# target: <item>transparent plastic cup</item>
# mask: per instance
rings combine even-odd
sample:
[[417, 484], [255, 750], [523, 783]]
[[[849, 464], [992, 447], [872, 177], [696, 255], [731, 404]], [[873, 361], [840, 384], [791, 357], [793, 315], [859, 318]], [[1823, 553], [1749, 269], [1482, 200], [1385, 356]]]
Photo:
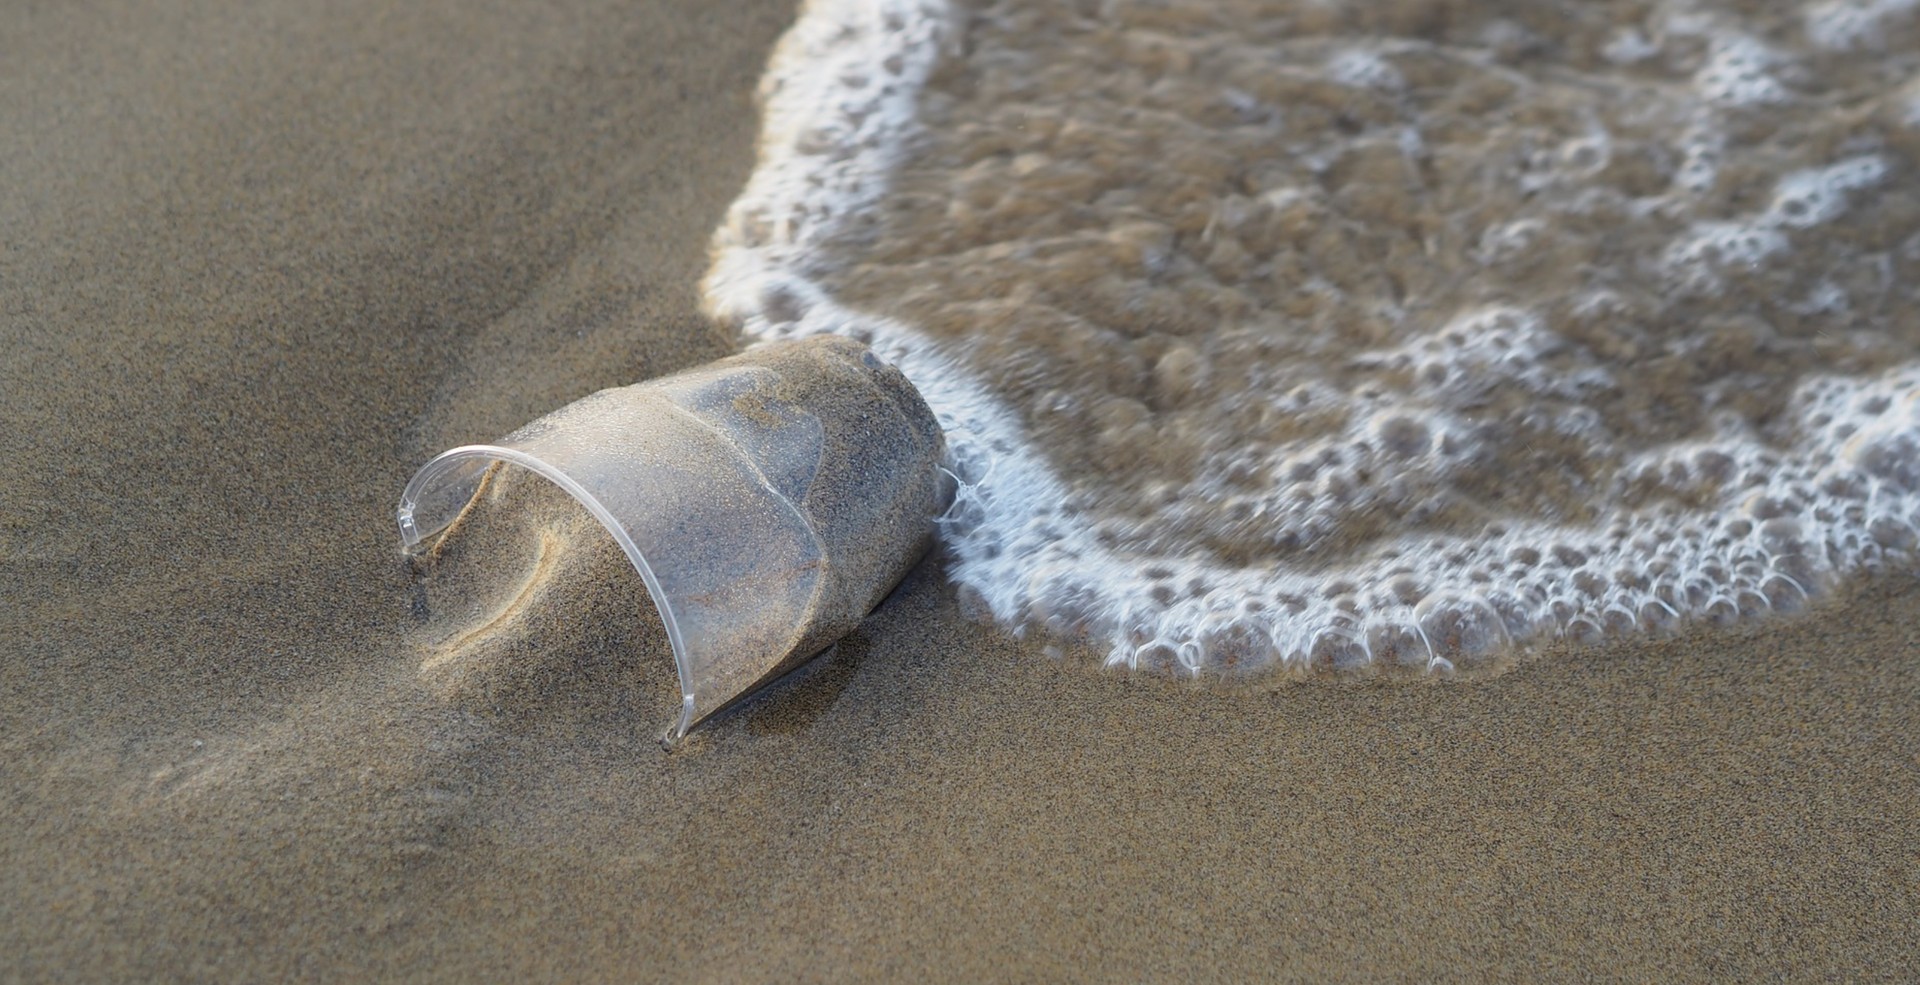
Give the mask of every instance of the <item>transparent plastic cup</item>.
[[930, 545], [933, 522], [951, 497], [942, 432], [924, 401], [901, 374], [858, 342], [836, 336], [769, 344], [699, 368], [640, 384], [597, 392], [535, 421], [493, 444], [460, 446], [433, 458], [408, 482], [397, 513], [404, 550], [422, 554], [458, 522], [496, 461], [526, 467], [555, 483], [583, 505], [611, 532], [645, 583], [671, 643], [682, 693], [681, 712], [668, 737], [676, 740], [713, 715], [823, 651], [849, 632], [892, 591]]

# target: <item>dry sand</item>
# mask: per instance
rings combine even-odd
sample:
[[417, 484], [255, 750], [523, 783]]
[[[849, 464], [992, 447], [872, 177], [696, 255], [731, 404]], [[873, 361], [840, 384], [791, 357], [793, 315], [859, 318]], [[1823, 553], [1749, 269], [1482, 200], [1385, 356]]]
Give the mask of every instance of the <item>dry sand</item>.
[[[1914, 979], [1920, 964], [1920, 582], [1895, 574], [1806, 618], [1716, 634], [1542, 655], [1503, 675], [1474, 682], [1311, 681], [1234, 694], [1099, 674], [963, 621], [936, 565], [924, 566], [837, 654], [668, 755], [654, 742], [676, 703], [666, 653], [635, 605], [641, 589], [585, 526], [504, 527], [499, 549], [471, 561], [526, 597], [523, 616], [461, 687], [421, 668], [457, 611], [401, 562], [390, 514], [406, 475], [442, 446], [500, 434], [582, 394], [714, 358], [729, 342], [694, 313], [706, 238], [751, 165], [752, 85], [790, 6], [673, 1], [631, 5], [103, 4], [14, 10], [0, 55], [0, 956], [4, 980], [573, 979], [1762, 978]], [[543, 535], [565, 550], [529, 588], [523, 576]]]

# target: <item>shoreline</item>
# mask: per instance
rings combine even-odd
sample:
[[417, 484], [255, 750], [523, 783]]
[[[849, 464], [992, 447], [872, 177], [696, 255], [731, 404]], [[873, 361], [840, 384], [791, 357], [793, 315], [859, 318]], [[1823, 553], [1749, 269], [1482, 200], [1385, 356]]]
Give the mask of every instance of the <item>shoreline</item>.
[[391, 512], [408, 475], [442, 447], [500, 435], [588, 392], [716, 358], [731, 342], [697, 311], [709, 239], [751, 169], [758, 123], [750, 96], [792, 5], [751, 3], [720, 24], [693, 0], [532, 10], [359, 6], [34, 11], [0, 117], [11, 248], [0, 253], [0, 393], [10, 421], [0, 444], [0, 897], [0, 977], [27, 981], [335, 978], [684, 980], [1063, 979], [1912, 978], [1920, 883], [1920, 578], [1890, 573], [1789, 620], [1541, 653], [1485, 679], [1405, 682], [1317, 677], [1228, 690], [1100, 671], [967, 620], [939, 562], [925, 563], [836, 651], [665, 753], [656, 740], [678, 702], [670, 656], [649, 636], [639, 579], [590, 549], [598, 528], [527, 516], [459, 570], [490, 590], [521, 585], [528, 535], [570, 545], [485, 680], [422, 673], [458, 592], [431, 596], [400, 557]]

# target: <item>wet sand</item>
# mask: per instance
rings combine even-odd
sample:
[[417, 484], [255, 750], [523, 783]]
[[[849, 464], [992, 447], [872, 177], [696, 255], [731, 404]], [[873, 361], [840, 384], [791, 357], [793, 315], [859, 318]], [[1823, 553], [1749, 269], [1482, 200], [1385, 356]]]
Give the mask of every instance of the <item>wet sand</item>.
[[525, 597], [519, 617], [462, 676], [422, 669], [451, 624], [491, 617], [401, 561], [390, 514], [406, 476], [441, 447], [499, 435], [582, 394], [719, 357], [731, 343], [696, 313], [707, 239], [752, 165], [752, 88], [790, 6], [741, 4], [723, 18], [674, 2], [494, 8], [193, 4], [54, 7], [17, 14], [0, 83], [0, 798], [0, 977], [11, 980], [508, 979], [1057, 979], [1914, 978], [1920, 907], [1920, 580], [1893, 573], [1799, 620], [1583, 650], [1550, 650], [1491, 680], [1309, 680], [1232, 693], [1101, 673], [965, 621], [936, 564], [925, 565], [834, 655], [666, 754], [655, 741], [676, 705], [668, 656], [637, 604], [642, 590], [591, 525], [537, 510], [468, 559], [477, 595]]

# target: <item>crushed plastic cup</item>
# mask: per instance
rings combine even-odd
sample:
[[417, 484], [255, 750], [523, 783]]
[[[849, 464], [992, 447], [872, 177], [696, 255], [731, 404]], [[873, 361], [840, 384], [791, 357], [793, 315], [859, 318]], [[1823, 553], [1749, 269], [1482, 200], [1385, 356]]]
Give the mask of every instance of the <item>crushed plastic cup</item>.
[[930, 545], [933, 523], [951, 497], [943, 434], [925, 402], [904, 376], [861, 344], [838, 336], [767, 344], [705, 366], [631, 386], [599, 391], [536, 420], [497, 442], [452, 448], [426, 463], [406, 486], [397, 514], [404, 550], [425, 553], [456, 524], [497, 462], [528, 468], [567, 491], [610, 531], [645, 583], [671, 644], [682, 694], [680, 716], [667, 735], [674, 739], [838, 642], [892, 591]]

